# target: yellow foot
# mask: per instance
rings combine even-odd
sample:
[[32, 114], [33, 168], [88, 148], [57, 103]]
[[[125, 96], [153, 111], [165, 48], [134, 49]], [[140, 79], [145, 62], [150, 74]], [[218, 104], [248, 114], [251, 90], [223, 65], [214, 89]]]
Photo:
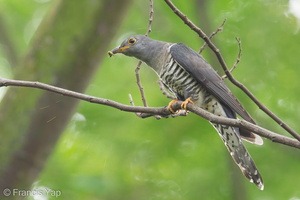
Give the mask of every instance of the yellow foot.
[[177, 111], [174, 111], [173, 107], [172, 109], [172, 105], [176, 102], [180, 100], [176, 99], [174, 100], [172, 100], [168, 105], [169, 110], [173, 113], [177, 113]]
[[187, 104], [190, 103], [194, 104], [194, 103], [191, 99], [191, 97], [187, 98], [181, 105], [181, 108], [185, 110], [187, 110]]

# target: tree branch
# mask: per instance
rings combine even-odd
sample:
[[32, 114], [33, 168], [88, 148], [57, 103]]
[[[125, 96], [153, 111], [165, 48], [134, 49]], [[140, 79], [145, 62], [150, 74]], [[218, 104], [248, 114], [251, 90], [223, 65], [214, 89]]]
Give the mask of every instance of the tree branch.
[[[148, 106], [145, 95], [143, 87], [140, 79], [140, 75], [139, 73], [142, 62], [140, 61], [139, 61], [135, 70], [136, 78], [137, 85], [138, 85], [142, 100], [144, 107], [148, 107]], [[153, 0], [149, 0], [150, 6], [149, 4], [150, 9], [149, 14], [148, 27], [145, 36], [149, 37], [147, 36], [150, 34], [151, 30], [151, 28], [153, 20], [153, 15], [154, 11], [153, 6]], [[138, 116], [140, 115], [138, 114], [137, 114]]]
[[[0, 87], [7, 86], [12, 86], [27, 87], [36, 88], [48, 91], [78, 99], [92, 103], [105, 105], [111, 107], [118, 109], [122, 111], [138, 113], [144, 113], [148, 116], [158, 115], [163, 116], [173, 116], [168, 107], [151, 107], [131, 106], [123, 104], [107, 99], [100, 98], [76, 92], [65, 89], [42, 83], [38, 82], [16, 80], [12, 80], [8, 79], [0, 78]], [[300, 142], [294, 139], [284, 136], [278, 134], [243, 120], [237, 119], [233, 119], [221, 117], [208, 112], [192, 104], [188, 104], [187, 107], [188, 110], [198, 115], [211, 122], [221, 124], [244, 128], [253, 132], [274, 142], [283, 144], [292, 147], [296, 148], [300, 148]], [[179, 110], [181, 107], [182, 101], [178, 101], [171, 105], [174, 110]]]
[[[216, 31], [212, 32], [210, 36], [209, 35], [209, 39], [211, 39], [219, 32], [223, 30], [223, 26], [224, 26], [227, 20], [228, 19], [224, 19], [224, 20], [221, 25], [220, 25]], [[204, 43], [200, 49], [199, 52], [199, 54], [201, 54], [203, 50], [204, 50], [207, 45], [207, 43]]]
[[[236, 38], [236, 39], [238, 43], [239, 50], [237, 58], [233, 66], [229, 71], [231, 74], [233, 71], [237, 66], [241, 59], [242, 51], [241, 41], [240, 38]], [[223, 80], [227, 78], [227, 75], [226, 74], [221, 77]]]
[[145, 95], [143, 86], [142, 85], [140, 78], [140, 74], [139, 73], [142, 62], [143, 61], [139, 61], [135, 70], [136, 80], [136, 82], [138, 86], [141, 96], [144, 107], [148, 107], [148, 106]]
[[235, 79], [228, 69], [228, 68], [221, 54], [219, 49], [216, 47], [205, 33], [190, 20], [178, 9], [176, 7], [170, 0], [164, 0], [167, 4], [180, 19], [201, 37], [215, 54], [225, 73], [228, 78], [231, 82], [242, 90], [258, 107], [270, 117], [278, 124], [289, 133], [299, 141], [300, 141], [300, 135], [283, 121], [278, 117], [271, 111], [258, 100], [244, 85]]

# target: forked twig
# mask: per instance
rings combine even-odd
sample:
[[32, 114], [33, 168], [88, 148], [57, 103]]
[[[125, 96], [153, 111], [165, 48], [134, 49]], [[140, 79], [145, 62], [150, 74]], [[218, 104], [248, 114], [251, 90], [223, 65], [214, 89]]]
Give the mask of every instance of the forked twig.
[[[217, 30], [212, 33], [209, 37], [209, 39], [212, 39], [217, 33], [222, 31], [223, 30], [223, 26], [224, 26], [227, 20], [226, 17], [220, 26], [219, 26]], [[202, 46], [199, 51], [199, 54], [201, 54], [203, 50], [204, 50], [207, 45], [206, 41]]]
[[[153, 117], [157, 119], [166, 118], [169, 116], [167, 115], [163, 115], [165, 116], [161, 115], [154, 115], [150, 113], [136, 112], [134, 112], [137, 117], [142, 118]], [[135, 106], [135, 104], [131, 94], [127, 95], [129, 96], [131, 106]]]

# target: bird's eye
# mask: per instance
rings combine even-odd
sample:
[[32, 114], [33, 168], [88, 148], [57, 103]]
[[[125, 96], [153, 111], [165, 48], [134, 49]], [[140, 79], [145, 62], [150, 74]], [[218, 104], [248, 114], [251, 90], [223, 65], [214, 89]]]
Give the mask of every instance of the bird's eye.
[[134, 45], [136, 43], [136, 39], [135, 38], [132, 38], [128, 39], [128, 44], [130, 45]]

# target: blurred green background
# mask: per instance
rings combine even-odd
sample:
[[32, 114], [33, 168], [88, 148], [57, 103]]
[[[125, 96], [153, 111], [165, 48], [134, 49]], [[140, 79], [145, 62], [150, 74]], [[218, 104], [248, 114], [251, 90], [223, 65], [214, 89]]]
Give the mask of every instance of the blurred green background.
[[[132, 113], [128, 113], [104, 106], [81, 102], [39, 177], [32, 187], [37, 188], [44, 187], [61, 191], [61, 197], [44, 196], [45, 199], [128, 200], [150, 200], [239, 199], [238, 194], [245, 199], [267, 200], [272, 199], [300, 199], [300, 155], [299, 150], [266, 140], [263, 146], [246, 145], [263, 177], [266, 189], [262, 192], [245, 179], [233, 162], [224, 145], [211, 125], [203, 119], [193, 114], [183, 117], [157, 120], [153, 118], [139, 119]], [[200, 0], [173, 0], [174, 4], [195, 23], [207, 31], [215, 31], [226, 17], [227, 21], [222, 32], [217, 34], [213, 40], [220, 50], [228, 66], [232, 66], [237, 57], [239, 47], [234, 37], [239, 37], [242, 42], [242, 59], [233, 75], [250, 89], [259, 100], [299, 133], [300, 108], [299, 59], [300, 48], [299, 17], [300, 10], [292, 11], [297, 7], [287, 0], [227, 0], [204, 1]], [[134, 70], [138, 60], [117, 54], [114, 58], [105, 57], [85, 93], [91, 95], [114, 100], [129, 105], [128, 94], [132, 94], [136, 105], [142, 105], [135, 79]], [[54, 4], [55, 0], [0, 0], [1, 21], [7, 24], [6, 33], [14, 45], [16, 57], [22, 57], [30, 47], [30, 41], [48, 9]], [[184, 43], [197, 51], [204, 42], [176, 16], [163, 1], [154, 1], [154, 19], [150, 37], [159, 40]], [[115, 37], [107, 39], [112, 41], [109, 50], [119, 45], [122, 40], [131, 34], [144, 34], [147, 29], [150, 3], [146, 0], [136, 0], [130, 3], [129, 9]], [[149, 106], [166, 106], [169, 101], [159, 90], [156, 74], [143, 63], [141, 71], [141, 76]], [[260, 126], [288, 136], [288, 134], [263, 113], [238, 89], [229, 83], [228, 85]], [[0, 45], [0, 77], [14, 78], [13, 65], [4, 50], [5, 44]], [[222, 71], [211, 51], [207, 48], [202, 54], [222, 76]], [[4, 95], [5, 88], [0, 88], [0, 95]], [[28, 199], [39, 199], [35, 196]], [[1, 137], [5, 137], [5, 133], [1, 133]]]

